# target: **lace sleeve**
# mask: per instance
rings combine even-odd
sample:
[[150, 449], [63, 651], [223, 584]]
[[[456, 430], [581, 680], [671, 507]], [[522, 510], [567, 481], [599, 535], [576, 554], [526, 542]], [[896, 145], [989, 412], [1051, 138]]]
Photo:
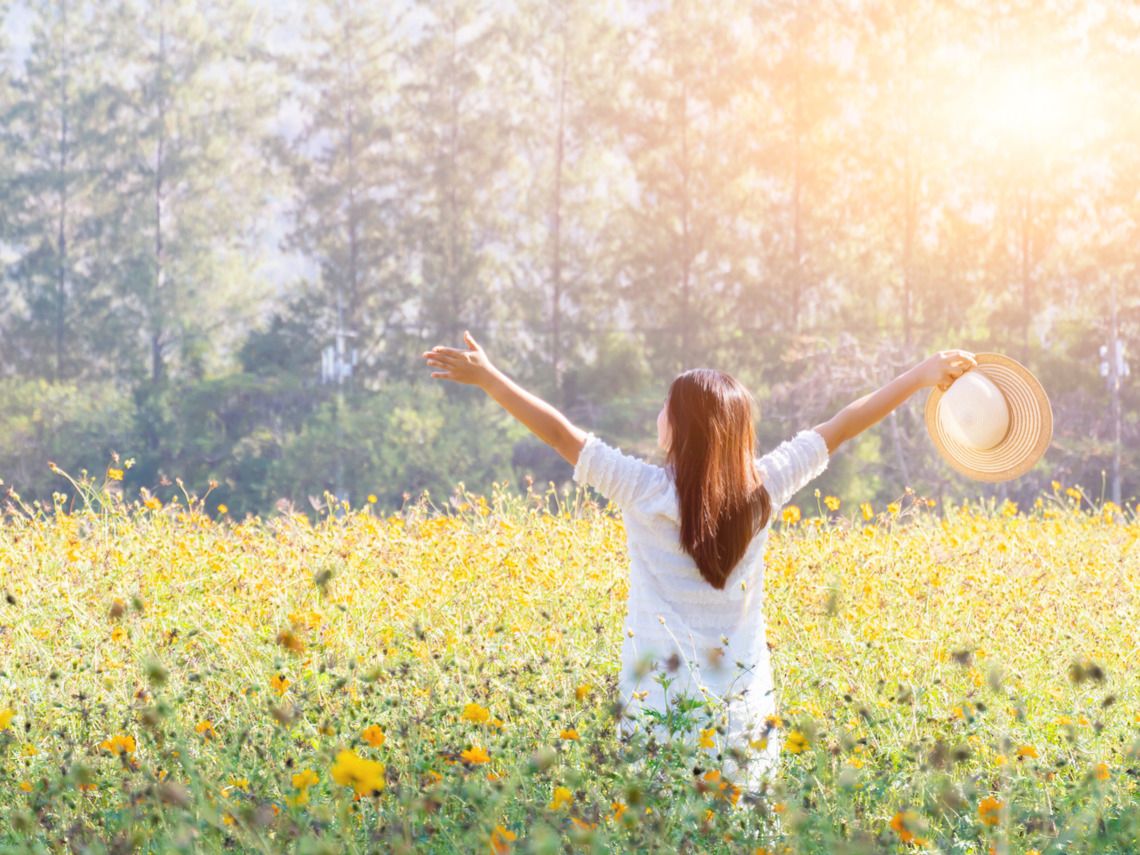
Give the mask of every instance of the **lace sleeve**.
[[588, 433], [573, 473], [573, 479], [577, 483], [591, 486], [615, 504], [624, 509], [629, 507], [650, 490], [661, 468], [628, 455], [602, 441], [592, 433]]
[[805, 429], [796, 434], [792, 439], [784, 441], [775, 449], [757, 460], [757, 464], [761, 471], [770, 496], [774, 510], [782, 506], [797, 492], [826, 469], [829, 461], [829, 456], [825, 440], [818, 432], [812, 429]]

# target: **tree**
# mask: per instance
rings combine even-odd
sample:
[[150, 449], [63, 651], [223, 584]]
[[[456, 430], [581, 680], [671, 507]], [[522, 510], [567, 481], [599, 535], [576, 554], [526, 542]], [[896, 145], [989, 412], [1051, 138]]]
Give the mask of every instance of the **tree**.
[[126, 7], [126, 22], [118, 28], [121, 84], [131, 112], [129, 127], [117, 141], [120, 155], [109, 167], [120, 202], [120, 295], [144, 342], [148, 381], [162, 384], [173, 370], [197, 377], [221, 357], [227, 334], [235, 344], [261, 308], [265, 289], [242, 259], [252, 257], [257, 215], [264, 208], [267, 180], [262, 143], [274, 99], [273, 80], [254, 35], [255, 9], [244, 2], [138, 0]]
[[28, 57], [15, 76], [11, 101], [5, 105], [1, 133], [7, 167], [5, 239], [15, 260], [7, 269], [14, 290], [5, 321], [5, 360], [25, 375], [58, 381], [111, 374], [114, 363], [114, 334], [121, 331], [111, 310], [112, 296], [106, 282], [109, 269], [107, 238], [113, 214], [108, 206], [103, 177], [104, 162], [110, 155], [115, 122], [115, 92], [107, 77], [113, 60], [108, 42], [115, 19], [87, 0], [44, 0], [28, 5], [33, 35]]
[[408, 271], [409, 255], [399, 163], [398, 47], [407, 12], [375, 4], [355, 2], [318, 2], [306, 9], [307, 45], [277, 59], [296, 82], [303, 123], [296, 134], [280, 140], [276, 149], [290, 168], [297, 190], [287, 248], [298, 250], [318, 263], [319, 279], [311, 288], [320, 305], [314, 334], [328, 338], [337, 323], [352, 331], [364, 375], [380, 376], [404, 367], [407, 348], [401, 344], [410, 320], [407, 303], [413, 295]]

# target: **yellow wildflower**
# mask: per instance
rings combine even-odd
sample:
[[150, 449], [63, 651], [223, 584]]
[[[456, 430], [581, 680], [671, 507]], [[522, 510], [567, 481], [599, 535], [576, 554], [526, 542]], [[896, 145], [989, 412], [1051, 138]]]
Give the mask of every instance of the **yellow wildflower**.
[[7, 729], [10, 725], [15, 715], [15, 710], [10, 708], [7, 708], [0, 710], [0, 731]]
[[579, 735], [575, 728], [568, 728], [560, 731], [559, 738], [565, 740], [579, 740]]
[[701, 748], [714, 749], [715, 745], [714, 736], [716, 732], [715, 728], [708, 729], [701, 729], [700, 734], [699, 745]]
[[335, 783], [345, 786], [351, 786], [358, 796], [365, 796], [384, 789], [385, 785], [384, 777], [386, 768], [382, 763], [359, 757], [351, 748], [338, 752], [331, 774]]
[[873, 506], [869, 503], [865, 502], [860, 504], [860, 509], [864, 520], [868, 521], [872, 519], [874, 515]]
[[784, 524], [793, 525], [801, 520], [801, 512], [797, 505], [788, 505], [783, 509], [781, 517]]
[[475, 765], [481, 764], [489, 762], [490, 757], [487, 751], [481, 746], [473, 746], [459, 754], [461, 759], [468, 763]]
[[310, 769], [305, 769], [292, 775], [292, 784], [294, 788], [302, 790], [319, 783], [319, 777], [316, 772]]
[[547, 809], [552, 810], [559, 810], [570, 805], [573, 801], [573, 796], [570, 790], [563, 786], [558, 786], [554, 788], [552, 802], [548, 804]]
[[283, 695], [290, 683], [291, 682], [282, 675], [276, 674], [271, 678], [270, 683], [271, 687], [280, 695]]
[[841, 503], [839, 498], [831, 495], [824, 497], [824, 503], [829, 511], [835, 511], [839, 509]]
[[799, 730], [794, 730], [789, 732], [784, 746], [784, 750], [790, 753], [797, 754], [805, 750], [809, 744], [807, 738]]
[[101, 743], [99, 747], [114, 754], [134, 754], [136, 747], [135, 740], [130, 735], [119, 734]]
[[490, 710], [475, 703], [469, 703], [465, 706], [461, 716], [462, 720], [478, 723], [486, 723], [490, 717]]

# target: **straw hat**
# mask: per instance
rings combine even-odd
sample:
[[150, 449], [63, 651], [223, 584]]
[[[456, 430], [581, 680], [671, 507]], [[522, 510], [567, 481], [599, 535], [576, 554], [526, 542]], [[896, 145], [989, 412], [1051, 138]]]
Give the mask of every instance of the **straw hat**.
[[925, 422], [936, 449], [952, 468], [974, 479], [995, 482], [1020, 477], [1033, 466], [1049, 446], [1052, 435], [1052, 412], [1048, 398], [1040, 382], [1021, 364], [1009, 357], [995, 353], [975, 353], [977, 366], [958, 377], [945, 392], [935, 387], [928, 397], [925, 408]]

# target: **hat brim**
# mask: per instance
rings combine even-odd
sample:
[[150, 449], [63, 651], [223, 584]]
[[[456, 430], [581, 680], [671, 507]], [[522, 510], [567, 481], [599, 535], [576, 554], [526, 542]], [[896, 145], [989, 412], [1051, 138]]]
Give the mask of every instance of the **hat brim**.
[[931, 391], [925, 406], [926, 427], [937, 451], [953, 469], [973, 479], [992, 482], [1006, 481], [1021, 476], [1031, 469], [1044, 453], [1051, 441], [1053, 425], [1051, 405], [1043, 387], [1033, 374], [1016, 360], [997, 353], [976, 353], [977, 370], [994, 383], [1002, 393], [1009, 407], [1010, 425], [1004, 438], [992, 448], [980, 450], [958, 443], [942, 429], [938, 416], [939, 403], [944, 393], [936, 387]]

